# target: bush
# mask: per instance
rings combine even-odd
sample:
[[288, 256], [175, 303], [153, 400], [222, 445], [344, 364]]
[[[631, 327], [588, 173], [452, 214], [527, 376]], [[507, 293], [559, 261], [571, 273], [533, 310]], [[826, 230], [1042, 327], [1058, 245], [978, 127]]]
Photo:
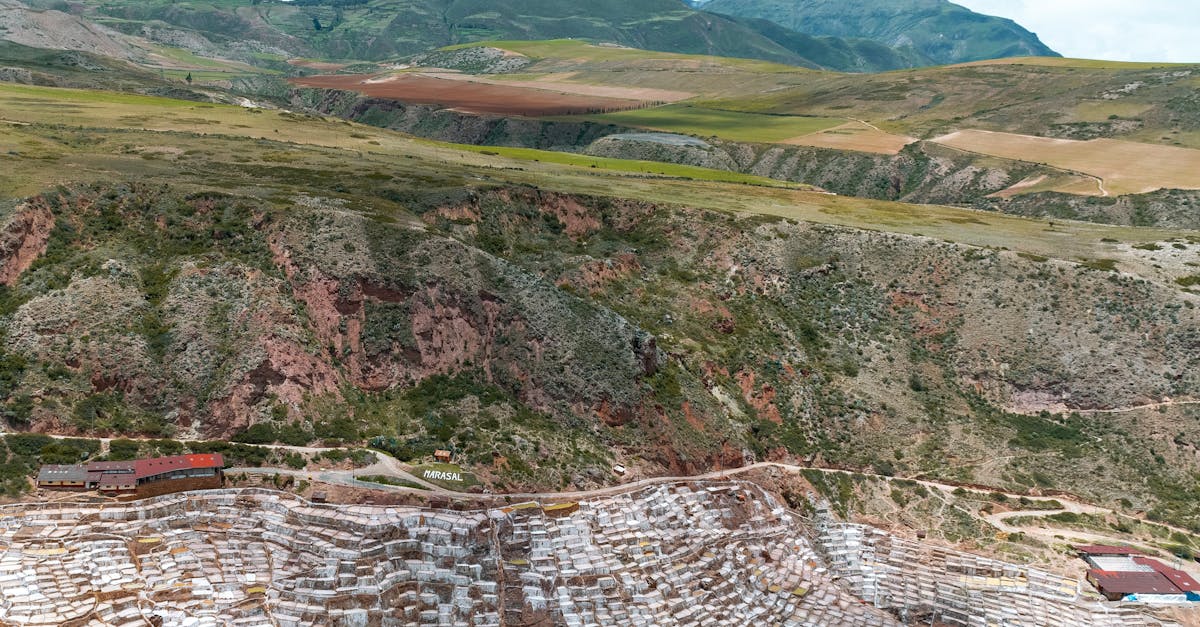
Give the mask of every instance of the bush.
[[293, 446], [304, 446], [313, 440], [313, 434], [297, 424], [286, 424], [279, 427], [272, 423], [266, 422], [253, 425], [234, 436], [232, 440], [236, 442], [250, 444], [271, 444], [277, 442]]
[[132, 440], [124, 439], [116, 439], [110, 441], [108, 459], [115, 461], [125, 461], [135, 459], [140, 456], [140, 443]]
[[1177, 544], [1166, 547], [1171, 554], [1182, 559], [1190, 561], [1195, 558], [1195, 554], [1193, 550], [1186, 546]]
[[258, 423], [251, 426], [239, 433], [233, 436], [232, 441], [236, 442], [252, 444], [267, 444], [276, 442], [276, 433], [274, 427], [268, 423]]
[[43, 448], [53, 443], [54, 439], [49, 436], [41, 434], [10, 434], [5, 436], [5, 441], [10, 451], [17, 456], [33, 457], [38, 455]]
[[347, 418], [340, 418], [325, 422], [318, 422], [314, 424], [314, 434], [316, 438], [341, 442], [348, 442], [357, 441], [360, 435], [356, 426], [353, 421]]
[[54, 442], [43, 447], [39, 452], [39, 461], [43, 464], [76, 464], [86, 459], [90, 456], [88, 451], [77, 448], [61, 442]]

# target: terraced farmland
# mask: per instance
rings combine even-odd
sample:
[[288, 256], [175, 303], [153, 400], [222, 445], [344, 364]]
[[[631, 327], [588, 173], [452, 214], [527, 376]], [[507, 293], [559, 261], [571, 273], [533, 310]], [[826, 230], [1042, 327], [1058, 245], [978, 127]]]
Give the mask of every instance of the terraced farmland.
[[1097, 177], [1103, 181], [1101, 195], [1151, 192], [1158, 189], [1200, 189], [1200, 150], [1108, 139], [1078, 141], [977, 130], [965, 130], [934, 138], [934, 142], [970, 152], [1044, 164]]
[[893, 155], [897, 154], [906, 146], [918, 140], [911, 137], [886, 132], [866, 122], [855, 120], [838, 126], [809, 134], [784, 140], [784, 144], [807, 146]]

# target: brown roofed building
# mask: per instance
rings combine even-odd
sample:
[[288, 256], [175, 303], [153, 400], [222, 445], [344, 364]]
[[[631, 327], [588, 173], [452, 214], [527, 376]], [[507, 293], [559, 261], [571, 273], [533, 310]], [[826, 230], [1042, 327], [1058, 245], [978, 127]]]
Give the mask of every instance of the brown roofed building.
[[59, 490], [97, 490], [106, 494], [124, 494], [135, 493], [141, 496], [149, 496], [184, 490], [221, 487], [223, 480], [224, 457], [219, 454], [194, 454], [140, 460], [93, 462], [87, 464], [64, 466], [48, 465], [41, 468], [38, 475], [37, 484], [39, 488]]
[[1094, 570], [1088, 570], [1087, 578], [1103, 596], [1112, 601], [1117, 601], [1131, 594], [1164, 595], [1179, 595], [1183, 594], [1167, 577], [1158, 572], [1127, 572]]
[[67, 490], [87, 490], [87, 482], [89, 474], [85, 467], [78, 465], [45, 465], [40, 468], [37, 478], [37, 484], [39, 488], [45, 488]]
[[1164, 564], [1158, 560], [1141, 557], [1133, 557], [1134, 562], [1151, 568], [1165, 577], [1177, 588], [1182, 592], [1200, 593], [1200, 582], [1198, 582], [1186, 572], [1171, 567]]

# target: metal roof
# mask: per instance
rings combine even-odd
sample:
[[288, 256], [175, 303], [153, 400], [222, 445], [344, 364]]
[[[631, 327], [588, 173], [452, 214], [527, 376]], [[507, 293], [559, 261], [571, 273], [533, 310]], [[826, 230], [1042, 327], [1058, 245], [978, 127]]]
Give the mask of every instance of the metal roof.
[[1154, 559], [1136, 557], [1132, 559], [1139, 564], [1150, 568], [1166, 577], [1175, 587], [1184, 592], [1200, 592], [1200, 582], [1198, 582], [1186, 572], [1173, 568]]
[[37, 482], [60, 482], [83, 483], [118, 481], [126, 482], [180, 470], [222, 468], [225, 462], [221, 453], [195, 454], [127, 461], [114, 461], [92, 462], [85, 465], [44, 465], [39, 470]]
[[135, 469], [135, 461], [98, 461], [96, 462], [90, 462], [86, 465], [89, 472], [100, 472], [117, 473], [121, 472], [132, 473]]
[[135, 460], [135, 474], [140, 478], [148, 477], [178, 470], [209, 468], [220, 468], [224, 466], [223, 456], [219, 454], [191, 454], [177, 456]]
[[1097, 586], [1102, 592], [1120, 594], [1181, 594], [1180, 590], [1164, 575], [1158, 572], [1123, 572], [1096, 570], [1090, 570], [1087, 575], [1095, 581]]
[[45, 465], [40, 468], [37, 479], [38, 482], [49, 482], [53, 481], [62, 482], [73, 482], [84, 483], [87, 477], [87, 469], [81, 465]]
[[1091, 555], [1144, 555], [1143, 552], [1135, 548], [1126, 546], [1104, 545], [1078, 545], [1074, 548], [1081, 553]]
[[1141, 564], [1135, 561], [1136, 558], [1129, 556], [1106, 556], [1088, 555], [1086, 560], [1094, 569], [1106, 571], [1121, 572], [1152, 572], [1155, 570], [1147, 565]]
[[110, 489], [136, 485], [136, 479], [127, 473], [121, 474], [104, 474], [101, 478], [98, 485], [99, 489]]

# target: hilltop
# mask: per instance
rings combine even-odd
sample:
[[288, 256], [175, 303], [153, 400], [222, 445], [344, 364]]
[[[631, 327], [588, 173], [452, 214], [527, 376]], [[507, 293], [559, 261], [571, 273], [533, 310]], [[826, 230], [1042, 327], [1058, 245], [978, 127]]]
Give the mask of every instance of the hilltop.
[[786, 28], [811, 35], [870, 39], [908, 54], [919, 61], [918, 65], [934, 65], [1021, 56], [1059, 56], [1032, 33], [1009, 19], [982, 15], [945, 0], [712, 0], [701, 4], [702, 8], [715, 13], [769, 20]]

